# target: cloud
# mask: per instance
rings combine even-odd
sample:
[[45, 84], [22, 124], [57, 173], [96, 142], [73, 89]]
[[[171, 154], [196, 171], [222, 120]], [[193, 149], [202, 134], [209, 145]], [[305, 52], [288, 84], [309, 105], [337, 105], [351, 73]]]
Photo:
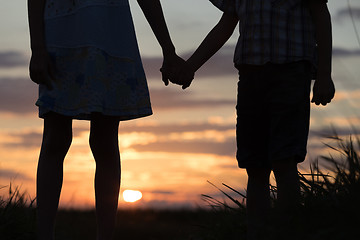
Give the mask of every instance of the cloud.
[[[142, 134], [144, 133], [150, 136], [157, 136], [151, 141], [143, 141], [141, 145], [137, 140], [125, 148], [133, 149], [140, 152], [148, 152], [193, 153], [197, 153], [214, 154], [222, 156], [233, 156], [236, 148], [235, 143], [235, 124], [217, 124], [205, 122], [203, 123], [178, 123], [158, 125], [142, 125], [130, 124], [125, 127], [119, 127], [120, 134], [128, 134], [135, 133]], [[29, 149], [40, 148], [42, 139], [42, 132], [38, 130], [10, 132], [1, 134], [0, 137], [3, 139], [0, 146], [9, 149], [19, 149], [17, 148]], [[74, 137], [80, 136], [85, 132], [90, 130], [86, 127], [79, 126], [73, 128], [73, 133]]]
[[208, 123], [191, 123], [181, 124], [181, 123], [158, 125], [132, 125], [122, 128], [120, 126], [120, 133], [129, 133], [136, 132], [153, 133], [157, 135], [167, 135], [172, 133], [195, 132], [201, 132], [209, 130], [218, 131], [222, 131], [235, 130], [235, 124], [224, 124], [226, 125]]
[[[214, 98], [210, 95], [202, 98], [196, 97], [191, 88], [185, 92], [180, 89], [168, 88], [154, 88], [150, 90], [152, 105], [158, 111], [162, 110], [166, 111], [171, 110], [186, 109], [209, 108], [229, 106], [235, 106], [235, 99], [224, 97], [219, 99]], [[15, 78], [5, 77], [0, 80], [0, 112], [6, 112], [16, 114], [33, 114], [37, 112], [37, 107], [34, 105], [37, 99], [38, 87], [28, 77], [21, 77]], [[233, 65], [232, 61], [232, 57], [235, 45], [226, 46], [207, 63], [195, 76], [199, 79], [204, 79], [208, 77], [214, 77], [219, 78], [232, 75], [236, 78], [236, 70]], [[162, 61], [162, 57], [145, 57], [143, 60], [145, 66], [149, 81], [160, 81], [160, 74], [159, 69]], [[360, 49], [352, 50], [341, 48], [333, 48], [333, 55], [341, 57], [352, 56], [360, 56]], [[14, 58], [14, 56], [21, 56], [24, 54], [13, 52], [4, 52], [0, 54], [1, 59], [0, 62], [10, 62], [10, 60], [3, 60]], [[25, 63], [19, 60], [17, 64]], [[190, 55], [188, 53], [184, 55]]]
[[355, 127], [356, 126], [351, 126], [347, 127], [343, 126], [342, 127], [338, 126], [331, 125], [331, 126], [318, 129], [311, 129], [309, 133], [309, 138], [315, 137], [316, 138], [320, 138], [324, 140], [331, 139], [336, 136], [344, 140], [349, 138], [351, 136], [355, 138], [356, 138], [356, 136], [360, 134], [360, 130]]
[[332, 52], [334, 57], [338, 57], [355, 56], [360, 56], [360, 49], [356, 49], [350, 50], [349, 49], [341, 48], [334, 47]]
[[13, 140], [7, 143], [8, 142], [6, 142], [2, 144], [4, 147], [11, 148], [16, 148], [20, 147], [25, 148], [32, 148], [36, 147], [37, 148], [41, 146], [42, 133], [33, 131], [32, 132], [20, 133], [11, 133], [7, 135], [12, 139], [15, 139], [15, 141]]
[[[231, 76], [237, 76], [237, 71], [234, 66], [233, 61], [233, 57], [235, 49], [235, 45], [226, 45], [219, 50], [202, 68], [200, 68], [196, 74], [196, 77], [200, 79], [208, 77]], [[5, 52], [0, 52], [0, 68], [24, 67], [28, 65], [29, 61], [25, 54], [26, 53], [15, 51], [7, 51]], [[161, 67], [163, 60], [161, 56], [156, 56], [154, 57], [142, 57], [142, 61], [146, 72], [146, 74], [149, 80], [155, 80], [161, 79], [161, 74], [159, 70]], [[335, 55], [360, 55], [360, 50], [349, 50], [341, 48], [334, 48], [333, 53]], [[341, 18], [348, 16], [348, 9], [343, 9], [338, 11], [337, 16]], [[358, 19], [360, 19], [360, 8], [358, 8], [353, 10], [353, 15]], [[186, 60], [193, 52], [186, 52], [180, 55]]]
[[[215, 77], [219, 78], [228, 76], [232, 76], [237, 78], [237, 70], [234, 66], [233, 60], [233, 56], [235, 49], [235, 45], [227, 45], [220, 49], [218, 53], [213, 56], [203, 67], [198, 70], [195, 76], [196, 79], [205, 79], [211, 77]], [[147, 57], [143, 59], [143, 64], [146, 71], [146, 74], [149, 80], [155, 80], [159, 81], [161, 79], [161, 75], [159, 70], [161, 66], [162, 62], [162, 57]], [[333, 47], [333, 57], [360, 56], [360, 49], [349, 49], [338, 47]], [[186, 53], [181, 56], [186, 58], [192, 54], [190, 53]]]
[[[32, 114], [37, 112], [37, 108], [35, 105], [38, 93], [38, 87], [28, 78], [4, 78], [0, 80], [0, 112], [3, 112], [17, 114]], [[208, 107], [210, 108], [228, 106], [235, 106], [235, 100], [223, 99], [201, 98], [192, 98], [192, 94], [191, 91], [186, 91], [179, 94], [179, 91], [168, 88], [163, 88], [159, 89], [151, 89], [151, 99], [153, 107], [159, 110], [193, 109]]]
[[164, 88], [160, 89], [152, 89], [150, 93], [151, 93], [151, 100], [153, 107], [159, 110], [165, 110], [186, 109], [203, 108], [205, 107], [210, 108], [226, 106], [235, 106], [236, 102], [234, 99], [223, 99], [203, 98], [199, 99], [199, 98], [194, 99], [192, 96], [191, 91], [185, 91], [180, 94], [179, 95], [179, 91], [168, 88]]
[[[10, 132], [2, 134], [0, 134], [0, 137], [3, 139], [1, 144], [0, 145], [1, 146], [8, 148], [39, 148], [41, 145], [42, 140], [42, 136], [43, 136], [41, 131], [33, 130], [31, 131], [22, 131]], [[88, 130], [90, 129], [83, 127], [74, 127], [73, 130], [73, 136], [74, 138], [79, 136], [84, 132], [90, 131]]]
[[340, 21], [340, 22], [344, 19], [353, 17], [355, 21], [360, 19], [360, 8], [358, 7], [351, 7], [351, 9], [347, 8], [343, 8], [338, 10], [334, 16], [335, 20]]
[[[231, 45], [229, 46], [225, 46], [219, 50], [219, 52], [214, 55], [202, 68], [200, 68], [196, 74], [196, 78], [216, 77], [223, 76], [237, 76], [237, 71], [234, 66], [233, 57], [235, 49], [235, 45]], [[142, 59], [146, 74], [149, 79], [157, 79], [155, 80], [161, 79], [161, 75], [159, 70], [162, 65], [162, 57], [143, 57]], [[188, 52], [180, 55], [186, 60], [193, 52]]]
[[7, 68], [22, 67], [27, 65], [29, 61], [27, 57], [26, 57], [24, 53], [16, 51], [7, 51], [3, 52], [0, 52], [0, 69], [3, 68]]
[[[233, 65], [233, 57], [235, 46], [231, 45], [232, 46], [225, 46], [216, 54], [196, 73], [199, 78], [210, 76], [236, 75], [237, 72]], [[5, 51], [0, 53], [0, 68], [28, 67], [29, 60], [25, 53], [20, 51]], [[161, 77], [159, 69], [160, 69], [163, 61], [162, 57], [142, 57], [143, 64], [146, 71], [146, 74], [149, 79], [160, 79]], [[193, 53], [191, 52], [187, 52], [180, 55], [186, 59]]]
[[177, 193], [173, 191], [158, 190], [154, 190], [149, 193], [155, 194], [168, 195], [173, 195]]
[[159, 141], [151, 143], [145, 145], [139, 144], [134, 144], [128, 147], [135, 150], [138, 152], [158, 152], [179, 153], [183, 153], [206, 154], [214, 154], [220, 156], [228, 156], [235, 157], [236, 145], [235, 138], [229, 138], [222, 142], [214, 142], [206, 140], [182, 141], [181, 140], [177, 141], [176, 140], [170, 141]]
[[235, 164], [221, 164], [217, 166], [220, 168], [223, 169], [238, 169], [238, 166]]
[[4, 78], [0, 80], [0, 112], [7, 112], [17, 114], [27, 114], [36, 112], [36, 108], [34, 104], [37, 98], [38, 89], [37, 91], [37, 85], [32, 82], [29, 78]]
[[26, 175], [13, 170], [7, 169], [0, 169], [0, 179], [7, 180], [14, 180], [12, 179], [27, 181], [31, 181], [34, 180], [30, 177]]

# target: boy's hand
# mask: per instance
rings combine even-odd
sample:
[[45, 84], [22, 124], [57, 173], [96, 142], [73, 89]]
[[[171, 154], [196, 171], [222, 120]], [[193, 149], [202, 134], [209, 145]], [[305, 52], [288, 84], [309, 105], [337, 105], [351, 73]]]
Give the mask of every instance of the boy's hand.
[[56, 81], [55, 74], [55, 68], [47, 52], [33, 52], [30, 62], [29, 71], [30, 77], [32, 81], [38, 84], [43, 84], [50, 90], [54, 89], [53, 88], [51, 83]]
[[318, 78], [315, 82], [313, 88], [313, 97], [311, 101], [311, 102], [317, 104], [315, 105], [320, 105], [320, 104], [324, 106], [331, 102], [335, 94], [335, 87], [331, 77], [327, 77], [329, 78]]
[[187, 88], [191, 85], [192, 81], [194, 78], [195, 74], [195, 70], [186, 62], [183, 66], [183, 67], [180, 72], [180, 76], [179, 77], [181, 80], [182, 89], [186, 89]]

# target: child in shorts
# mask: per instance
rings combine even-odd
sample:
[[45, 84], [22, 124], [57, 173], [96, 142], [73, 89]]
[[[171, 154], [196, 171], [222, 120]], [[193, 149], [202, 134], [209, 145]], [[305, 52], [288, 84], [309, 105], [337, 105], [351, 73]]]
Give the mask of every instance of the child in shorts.
[[239, 72], [236, 134], [238, 167], [246, 169], [248, 176], [247, 195], [248, 239], [266, 239], [267, 219], [270, 207], [269, 177], [272, 170], [276, 178], [279, 208], [283, 214], [281, 225], [285, 228], [287, 222], [294, 217], [300, 199], [300, 191], [297, 164], [305, 160], [309, 126], [310, 106], [310, 85], [312, 79], [316, 79], [313, 88], [313, 97], [311, 101], [317, 105], [328, 105], [334, 96], [335, 90], [331, 75], [332, 37], [330, 16], [327, 6], [327, 0], [209, 0], [224, 13], [219, 22], [210, 32], [195, 52], [188, 60], [185, 67], [176, 70], [162, 69], [163, 73], [174, 83], [182, 85], [183, 89], [189, 87], [196, 71], [212, 56], [218, 51], [231, 36], [237, 24], [239, 23], [240, 33], [234, 56], [234, 63]]

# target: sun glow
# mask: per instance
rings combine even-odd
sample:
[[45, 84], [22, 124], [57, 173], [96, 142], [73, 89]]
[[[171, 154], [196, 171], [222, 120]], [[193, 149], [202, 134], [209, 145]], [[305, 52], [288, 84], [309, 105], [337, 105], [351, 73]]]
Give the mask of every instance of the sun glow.
[[123, 198], [125, 202], [131, 202], [129, 203], [135, 202], [141, 199], [142, 197], [142, 193], [140, 191], [132, 190], [125, 190], [123, 193]]

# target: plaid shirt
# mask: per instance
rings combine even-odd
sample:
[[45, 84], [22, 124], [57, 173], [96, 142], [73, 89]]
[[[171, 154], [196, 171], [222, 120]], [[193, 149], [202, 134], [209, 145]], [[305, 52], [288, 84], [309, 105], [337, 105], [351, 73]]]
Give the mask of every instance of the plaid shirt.
[[[268, 62], [275, 63], [285, 63], [303, 60], [310, 60], [316, 67], [316, 43], [314, 27], [309, 11], [306, 5], [308, 0], [210, 0], [214, 5], [227, 14], [236, 15], [239, 19], [240, 36], [236, 48], [234, 59], [235, 65], [246, 64], [261, 65]], [[327, 2], [327, 0], [317, 0], [320, 1]]]

